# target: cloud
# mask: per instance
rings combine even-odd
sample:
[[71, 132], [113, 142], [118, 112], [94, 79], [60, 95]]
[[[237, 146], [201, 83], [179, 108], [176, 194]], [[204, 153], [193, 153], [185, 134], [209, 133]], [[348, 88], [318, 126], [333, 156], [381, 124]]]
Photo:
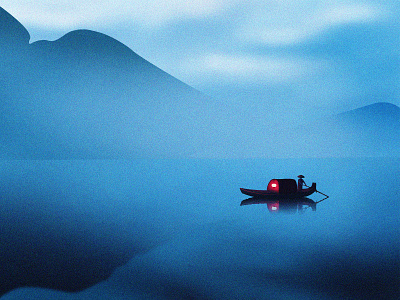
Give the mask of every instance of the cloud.
[[338, 3], [333, 1], [327, 2], [314, 3], [314, 1], [305, 0], [293, 2], [289, 5], [283, 2], [271, 1], [258, 13], [253, 13], [241, 27], [237, 34], [238, 38], [253, 42], [265, 44], [271, 46], [285, 46], [302, 43], [315, 37], [332, 28], [346, 24], [363, 23], [375, 21], [383, 15], [383, 9], [376, 5], [361, 3]]
[[232, 2], [227, 1], [209, 0], [195, 0], [191, 1], [179, 0], [139, 1], [109, 0], [85, 1], [68, 0], [48, 1], [44, 0], [24, 2], [24, 1], [4, 0], [1, 5], [21, 22], [29, 26], [42, 27], [55, 30], [104, 25], [127, 21], [150, 27], [157, 27], [169, 22], [176, 20], [191, 18], [201, 18], [215, 14], [224, 9], [228, 5]]
[[[195, 19], [216, 16], [225, 12], [230, 21], [234, 18], [236, 23], [242, 27], [241, 34], [253, 38], [260, 39], [269, 44], [285, 44], [299, 41], [316, 34], [331, 26], [356, 22], [364, 22], [376, 19], [381, 12], [381, 8], [376, 5], [361, 2], [347, 1], [338, 3], [332, 0], [317, 2], [309, 0], [295, 0], [290, 2], [275, 0], [269, 0], [265, 1], [255, 0], [246, 1], [242, 0], [153, 0], [149, 1], [99, 0], [92, 1], [62, 0], [55, 1], [43, 0], [33, 1], [3, 0], [1, 5], [24, 24], [49, 29], [68, 29], [85, 26], [95, 26], [129, 21], [148, 27], [158, 27], [166, 23], [184, 19]], [[235, 19], [236, 14], [241, 17]], [[242, 20], [246, 23], [241, 25]]]
[[273, 84], [285, 83], [302, 78], [318, 74], [329, 67], [328, 61], [291, 56], [268, 56], [244, 54], [243, 55], [219, 53], [211, 53], [202, 56], [187, 60], [181, 66], [181, 72], [187, 72], [192, 74], [191, 78], [196, 85], [204, 83], [208, 84], [213, 81], [228, 83], [239, 83], [246, 84], [258, 82]]

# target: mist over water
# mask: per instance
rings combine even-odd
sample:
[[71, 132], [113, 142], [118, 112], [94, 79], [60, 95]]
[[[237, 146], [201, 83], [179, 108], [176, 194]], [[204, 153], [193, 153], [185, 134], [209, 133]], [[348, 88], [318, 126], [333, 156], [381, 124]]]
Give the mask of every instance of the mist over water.
[[[1, 251], [2, 255], [3, 279], [12, 277], [8, 292], [0, 299], [41, 299], [45, 298], [68, 299], [249, 299], [344, 299], [396, 299], [399, 295], [399, 205], [398, 181], [400, 177], [399, 159], [298, 159], [196, 160], [82, 160], [60, 161], [1, 161], [2, 238]], [[240, 206], [241, 201], [249, 198], [239, 192], [239, 187], [264, 189], [271, 178], [294, 178], [303, 173], [307, 184], [317, 182], [317, 189], [331, 197], [316, 205], [316, 212], [309, 208], [302, 213], [270, 213], [266, 204]], [[325, 197], [319, 194], [308, 197], [317, 202]]]
[[[399, 217], [400, 207], [399, 184], [400, 111], [394, 94], [389, 97], [392, 87], [378, 97], [365, 99], [363, 94], [351, 101], [346, 97], [334, 97], [350, 103], [371, 104], [338, 115], [339, 111], [330, 111], [331, 117], [292, 127], [297, 115], [306, 120], [331, 106], [318, 105], [304, 110], [290, 111], [302, 97], [285, 83], [272, 94], [270, 87], [247, 99], [213, 100], [156, 67], [113, 38], [95, 31], [75, 30], [54, 41], [29, 42], [29, 32], [15, 19], [0, 7], [1, 106], [0, 161], [0, 299], [350, 299], [400, 299]], [[331, 197], [317, 204], [325, 196], [315, 193], [305, 202], [277, 202], [271, 213], [269, 203], [241, 205], [246, 198], [238, 188], [265, 189], [271, 178], [296, 178], [301, 173], [308, 184], [316, 181], [318, 190]], [[316, 102], [315, 85], [322, 86], [325, 81], [316, 80], [308, 89], [314, 94], [307, 102]], [[275, 157], [355, 157], [359, 158], [279, 159]], [[300, 83], [302, 89], [311, 82], [305, 76]], [[244, 157], [267, 157], [271, 159], [244, 159]]]

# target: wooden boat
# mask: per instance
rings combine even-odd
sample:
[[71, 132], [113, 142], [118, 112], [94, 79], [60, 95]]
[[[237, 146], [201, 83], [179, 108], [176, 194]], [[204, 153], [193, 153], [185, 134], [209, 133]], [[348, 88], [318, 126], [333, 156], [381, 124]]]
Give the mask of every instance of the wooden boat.
[[299, 198], [306, 197], [310, 195], [316, 191], [316, 183], [312, 183], [311, 187], [305, 188], [307, 189], [302, 189], [298, 190], [296, 182], [294, 179], [272, 179], [269, 183], [266, 190], [257, 190], [241, 188], [240, 189], [243, 194], [256, 198], [275, 199], [284, 199], [282, 198], [290, 199], [294, 199]]

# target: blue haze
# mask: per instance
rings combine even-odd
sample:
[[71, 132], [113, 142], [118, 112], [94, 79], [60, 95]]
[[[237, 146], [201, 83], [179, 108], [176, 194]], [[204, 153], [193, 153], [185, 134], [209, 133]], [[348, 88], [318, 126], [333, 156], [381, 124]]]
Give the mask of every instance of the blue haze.
[[[397, 299], [399, 295], [399, 187], [400, 109], [396, 104], [396, 85], [381, 86], [365, 83], [360, 89], [370, 88], [365, 98], [348, 101], [361, 104], [356, 109], [343, 112], [331, 111], [328, 116], [295, 126], [284, 119], [271, 123], [271, 113], [238, 101], [236, 106], [232, 102], [206, 96], [156, 67], [116, 40], [99, 32], [84, 30], [73, 31], [54, 41], [39, 41], [29, 44], [29, 33], [16, 19], [0, 8], [0, 140], [1, 262], [0, 285], [1, 299], [189, 299], [246, 299], [250, 297], [261, 299]], [[317, 188], [331, 197], [316, 205], [316, 212], [308, 208], [304, 214], [271, 214], [263, 204], [239, 206], [244, 197], [238, 187], [264, 189], [271, 178], [294, 178], [299, 174], [306, 175], [306, 183], [317, 182]], [[352, 50], [347, 47], [333, 47], [331, 41], [325, 54]], [[295, 92], [280, 85], [275, 89], [276, 95]], [[355, 65], [373, 61], [360, 54]], [[397, 66], [387, 63], [388, 69], [395, 75]], [[317, 202], [322, 196], [314, 193], [311, 198]], [[275, 103], [270, 99], [264, 108]], [[306, 51], [319, 52], [311, 47]]]

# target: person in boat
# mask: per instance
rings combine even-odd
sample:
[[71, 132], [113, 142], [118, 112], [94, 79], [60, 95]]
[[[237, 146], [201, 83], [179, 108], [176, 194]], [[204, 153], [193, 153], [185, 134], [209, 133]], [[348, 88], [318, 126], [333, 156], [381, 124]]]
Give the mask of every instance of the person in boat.
[[304, 186], [302, 185], [307, 186], [304, 180], [303, 181], [304, 176], [302, 175], [298, 175], [298, 188], [297, 186], [298, 191], [301, 191], [303, 187]]

